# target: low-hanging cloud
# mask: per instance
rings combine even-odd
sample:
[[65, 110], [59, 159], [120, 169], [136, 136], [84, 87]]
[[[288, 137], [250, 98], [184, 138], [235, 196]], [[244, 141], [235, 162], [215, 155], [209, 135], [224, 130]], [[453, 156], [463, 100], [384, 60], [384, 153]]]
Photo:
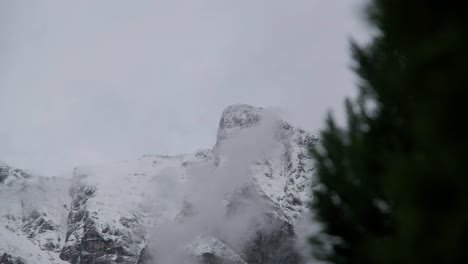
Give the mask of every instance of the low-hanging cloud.
[[[219, 163], [216, 162], [194, 166], [189, 169], [185, 184], [171, 190], [174, 199], [180, 199], [180, 193], [183, 193], [183, 209], [177, 217], [156, 225], [151, 233], [149, 249], [155, 263], [165, 264], [176, 263], [193, 263], [197, 261], [188, 251], [188, 246], [201, 237], [213, 237], [222, 241], [236, 251], [241, 250], [245, 243], [255, 235], [255, 227], [264, 223], [264, 217], [265, 204], [257, 195], [241, 195], [242, 189], [251, 185], [250, 168], [254, 162], [263, 160], [274, 155], [281, 147], [274, 135], [279, 121], [273, 114], [265, 114], [259, 125], [239, 131], [218, 145]], [[167, 197], [163, 186], [155, 190], [155, 192], [161, 191], [162, 195]]]

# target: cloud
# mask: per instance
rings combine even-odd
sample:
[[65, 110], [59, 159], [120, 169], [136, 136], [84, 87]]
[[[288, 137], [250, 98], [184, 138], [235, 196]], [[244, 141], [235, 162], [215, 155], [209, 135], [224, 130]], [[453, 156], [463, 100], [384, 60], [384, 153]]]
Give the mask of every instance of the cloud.
[[348, 38], [353, 35], [359, 39], [366, 35], [366, 30], [358, 22], [356, 11], [362, 0], [342, 1], [299, 0], [295, 1], [273, 0], [247, 1], [187, 0], [135, 1], [113, 0], [91, 1], [71, 1], [47, 0], [34, 2], [18, 1], [0, 1], [0, 114], [0, 160], [47, 174], [70, 172], [75, 165], [106, 162], [130, 158], [149, 153], [175, 154], [211, 146], [214, 142], [219, 114], [225, 106], [235, 103], [246, 103], [263, 107], [273, 106], [281, 108], [287, 119], [307, 129], [318, 130], [328, 107], [340, 111], [344, 95], [353, 94], [354, 80], [349, 69]]
[[[271, 114], [264, 114], [259, 125], [239, 131], [234, 135], [220, 142], [218, 155], [221, 155], [219, 164], [211, 163], [195, 166], [189, 169], [186, 185], [178, 187], [172, 185], [171, 194], [178, 197], [183, 193], [184, 206], [178, 217], [156, 225], [150, 234], [150, 251], [155, 259], [155, 263], [190, 263], [194, 261], [187, 251], [187, 246], [201, 237], [206, 236], [219, 239], [237, 251], [241, 251], [245, 245], [256, 233], [256, 229], [260, 225], [268, 225], [264, 214], [267, 204], [254, 192], [249, 194], [244, 192], [251, 186], [250, 177], [250, 168], [255, 161], [263, 160], [278, 153], [280, 146], [273, 133], [277, 130], [278, 121], [277, 117]], [[166, 191], [161, 190], [168, 188], [158, 181], [160, 188], [155, 190], [157, 198], [159, 192], [162, 196], [167, 197]]]

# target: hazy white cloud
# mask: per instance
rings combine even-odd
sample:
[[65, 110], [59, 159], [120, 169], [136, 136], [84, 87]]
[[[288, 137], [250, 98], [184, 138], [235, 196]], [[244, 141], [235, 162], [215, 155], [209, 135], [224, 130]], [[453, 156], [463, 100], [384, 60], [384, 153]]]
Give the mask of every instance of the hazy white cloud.
[[277, 107], [282, 110], [285, 117], [307, 129], [315, 131], [319, 129], [327, 109], [341, 110], [343, 97], [354, 93], [354, 80], [349, 68], [348, 39], [352, 36], [359, 39], [366, 39], [366, 31], [359, 19], [357, 10], [364, 0], [308, 0], [286, 1], [282, 0], [234, 1], [202, 0], [130, 1], [124, 0], [76, 1], [49, 0], [39, 1], [0, 1], [0, 160], [22, 167], [50, 174], [62, 173], [79, 164], [110, 161], [131, 158], [148, 153], [172, 154], [210, 147], [214, 144], [218, 119], [223, 108], [229, 104], [238, 103]]
[[[150, 233], [149, 242], [149, 252], [153, 255], [155, 263], [194, 263], [192, 258], [187, 253], [187, 246], [201, 237], [214, 237], [223, 241], [238, 252], [242, 251], [249, 240], [253, 238], [259, 226], [269, 229], [266, 219], [267, 203], [253, 191], [251, 196], [237, 193], [246, 188], [253, 188], [250, 181], [251, 177], [250, 170], [255, 161], [263, 160], [274, 157], [280, 154], [280, 144], [275, 138], [275, 133], [279, 124], [278, 119], [274, 114], [266, 111], [262, 114], [262, 121], [256, 126], [239, 131], [229, 138], [222, 140], [218, 146], [222, 155], [219, 159], [220, 163], [203, 163], [190, 168], [188, 172], [187, 182], [181, 187], [167, 182], [159, 183], [154, 190], [156, 198], [161, 195], [164, 201], [171, 195], [173, 200], [180, 202], [181, 193], [186, 204], [185, 208], [175, 221], [169, 218], [167, 222], [158, 223]], [[171, 190], [169, 195], [162, 188]], [[153, 212], [158, 213], [158, 208], [154, 208]], [[175, 174], [168, 178], [174, 179]], [[153, 201], [161, 200], [158, 198]]]

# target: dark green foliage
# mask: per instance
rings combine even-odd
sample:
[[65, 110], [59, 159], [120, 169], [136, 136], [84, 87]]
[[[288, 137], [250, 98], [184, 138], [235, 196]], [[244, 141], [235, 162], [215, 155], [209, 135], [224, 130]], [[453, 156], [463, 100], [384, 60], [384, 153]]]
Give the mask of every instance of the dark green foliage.
[[468, 182], [466, 160], [468, 156], [467, 104], [468, 98], [468, 10], [461, 5], [462, 1], [373, 0], [367, 10], [370, 23], [380, 31], [369, 46], [363, 47], [353, 44], [353, 52], [356, 64], [355, 71], [361, 77], [360, 94], [357, 100], [347, 101], [348, 123], [346, 128], [337, 127], [330, 116], [318, 149], [312, 147], [311, 152], [315, 159], [320, 185], [314, 192], [315, 196], [312, 206], [316, 213], [317, 221], [323, 224], [323, 232], [311, 239], [317, 257], [336, 263], [439, 263], [468, 263]]

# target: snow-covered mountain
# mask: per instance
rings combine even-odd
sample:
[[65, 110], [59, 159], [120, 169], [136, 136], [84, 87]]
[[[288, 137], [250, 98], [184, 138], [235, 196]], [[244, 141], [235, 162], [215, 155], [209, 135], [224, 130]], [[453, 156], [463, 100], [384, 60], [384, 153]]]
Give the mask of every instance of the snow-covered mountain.
[[59, 254], [64, 244], [67, 228], [66, 224], [71, 198], [68, 194], [68, 189], [71, 181], [66, 179], [34, 176], [25, 171], [13, 168], [0, 162], [0, 263], [66, 263], [59, 258]]
[[247, 263], [252, 264], [275, 263], [292, 264], [301, 263], [300, 257], [294, 248], [296, 220], [306, 212], [306, 204], [310, 199], [313, 172], [312, 163], [307, 154], [307, 146], [317, 143], [317, 138], [309, 133], [277, 118], [266, 110], [248, 105], [231, 105], [223, 111], [219, 125], [216, 144], [213, 148], [175, 156], [147, 155], [136, 160], [75, 168], [72, 179], [50, 178], [36, 176], [0, 163], [0, 263], [159, 263], [163, 264], [188, 263]]

